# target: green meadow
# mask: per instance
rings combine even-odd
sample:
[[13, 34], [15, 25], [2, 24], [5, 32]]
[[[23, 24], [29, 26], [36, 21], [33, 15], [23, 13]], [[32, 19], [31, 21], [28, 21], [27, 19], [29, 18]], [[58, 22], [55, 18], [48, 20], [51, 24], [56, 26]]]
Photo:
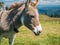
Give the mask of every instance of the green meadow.
[[[34, 32], [32, 32], [27, 28], [24, 26], [23, 26], [20, 28], [19, 29], [20, 32], [16, 34], [16, 39], [15, 37], [14, 45], [60, 45], [60, 18], [49, 17], [45, 15], [40, 15], [40, 22], [42, 26], [43, 29], [41, 34], [38, 36], [36, 36], [32, 33]], [[3, 38], [2, 41], [1, 45], [8, 45], [8, 39]]]

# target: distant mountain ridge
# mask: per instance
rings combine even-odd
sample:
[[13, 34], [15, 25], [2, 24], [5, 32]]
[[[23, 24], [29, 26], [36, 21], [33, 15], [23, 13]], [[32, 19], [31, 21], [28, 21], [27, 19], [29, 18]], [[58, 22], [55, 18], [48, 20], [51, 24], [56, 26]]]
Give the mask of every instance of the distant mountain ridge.
[[37, 8], [39, 13], [41, 14], [45, 14], [49, 16], [60, 16], [60, 5], [38, 5]]
[[38, 5], [37, 8], [40, 9], [48, 9], [46, 8], [50, 9], [54, 8], [55, 9], [60, 9], [60, 5]]

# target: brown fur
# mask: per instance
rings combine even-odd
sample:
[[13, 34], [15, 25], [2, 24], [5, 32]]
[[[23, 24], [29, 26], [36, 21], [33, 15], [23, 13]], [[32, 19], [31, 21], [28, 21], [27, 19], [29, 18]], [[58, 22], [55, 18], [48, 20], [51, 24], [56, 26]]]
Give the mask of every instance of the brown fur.
[[12, 4], [8, 9], [9, 10], [13, 9], [14, 8], [15, 8], [21, 4], [19, 3], [15, 2], [17, 3]]

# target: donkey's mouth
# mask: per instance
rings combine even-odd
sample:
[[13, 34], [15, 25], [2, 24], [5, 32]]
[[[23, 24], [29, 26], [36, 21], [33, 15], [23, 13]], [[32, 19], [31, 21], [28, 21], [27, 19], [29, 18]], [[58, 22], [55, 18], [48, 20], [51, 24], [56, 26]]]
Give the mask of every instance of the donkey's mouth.
[[36, 33], [35, 32], [33, 33], [37, 36], [39, 36], [41, 32], [39, 31]]

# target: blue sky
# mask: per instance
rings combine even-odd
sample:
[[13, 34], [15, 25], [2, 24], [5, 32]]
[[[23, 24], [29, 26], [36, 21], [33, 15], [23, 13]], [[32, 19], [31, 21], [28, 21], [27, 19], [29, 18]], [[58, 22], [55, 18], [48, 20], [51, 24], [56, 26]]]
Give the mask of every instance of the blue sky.
[[[60, 5], [60, 0], [39, 0], [38, 4], [41, 5]], [[21, 1], [19, 2], [23, 1], [27, 1], [25, 0], [0, 0], [1, 3], [2, 1], [5, 2], [5, 5], [9, 5], [13, 3], [13, 2], [17, 2]]]

